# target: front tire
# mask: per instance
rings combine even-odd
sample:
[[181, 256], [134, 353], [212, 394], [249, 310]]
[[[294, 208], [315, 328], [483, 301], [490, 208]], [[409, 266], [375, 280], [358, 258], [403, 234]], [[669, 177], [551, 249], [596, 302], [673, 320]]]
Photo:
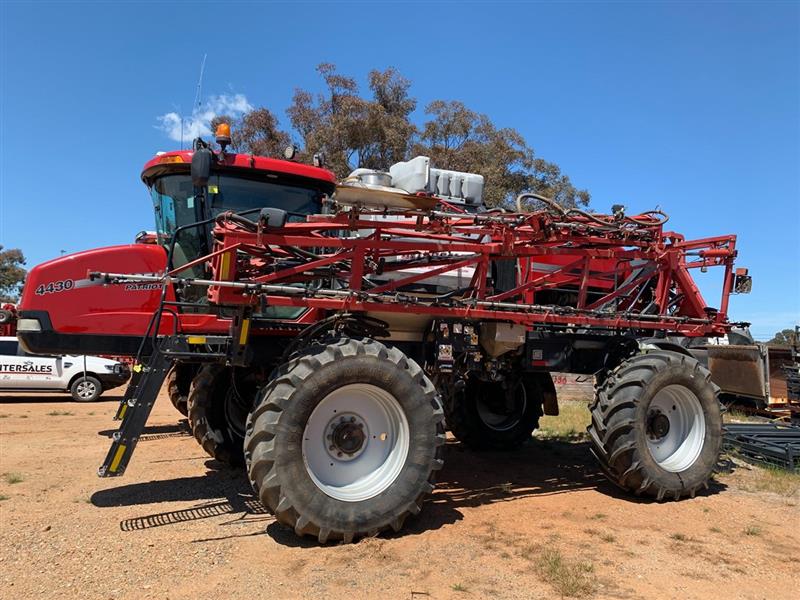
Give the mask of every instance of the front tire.
[[101, 382], [96, 378], [90, 375], [77, 377], [70, 387], [70, 392], [74, 400], [78, 402], [92, 402], [99, 398], [103, 391]]
[[192, 381], [188, 402], [188, 418], [191, 430], [196, 440], [210, 456], [224, 463], [234, 466], [243, 465], [243, 443], [245, 410], [240, 407], [236, 397], [237, 393], [231, 369], [217, 364], [203, 366]]
[[285, 525], [293, 528], [297, 535], [313, 535], [322, 543], [335, 540], [350, 542], [362, 536], [373, 536], [388, 528], [399, 531], [408, 515], [419, 513], [425, 496], [433, 490], [434, 473], [443, 466], [442, 452], [444, 443], [443, 414], [436, 390], [417, 363], [395, 348], [388, 348], [375, 340], [342, 338], [314, 345], [278, 369], [272, 381], [261, 390], [259, 402], [248, 420], [245, 454], [250, 482], [264, 505]]
[[710, 372], [692, 357], [670, 351], [659, 350], [635, 356], [625, 361], [612, 371], [599, 388], [591, 408], [592, 420], [588, 428], [593, 452], [609, 479], [624, 490], [659, 499], [692, 496], [701, 488], [706, 487], [718, 460], [722, 442], [722, 415], [717, 397], [719, 389], [711, 381]]
[[167, 389], [170, 400], [174, 407], [184, 416], [188, 416], [188, 399], [193, 378], [197, 371], [196, 367], [186, 364], [176, 363], [167, 375]]

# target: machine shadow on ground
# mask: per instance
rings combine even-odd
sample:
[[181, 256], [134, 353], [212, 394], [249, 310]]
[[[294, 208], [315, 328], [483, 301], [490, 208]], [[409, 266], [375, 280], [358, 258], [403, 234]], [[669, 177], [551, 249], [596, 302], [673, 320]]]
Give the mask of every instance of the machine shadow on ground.
[[[176, 424], [160, 425], [149, 425], [144, 428], [139, 438], [139, 442], [178, 437], [193, 437], [187, 419], [183, 419]], [[110, 439], [119, 429], [107, 429], [98, 431], [97, 434]]]
[[[473, 452], [456, 442], [448, 442], [445, 452], [445, 468], [439, 474], [436, 490], [419, 516], [409, 518], [403, 531], [390, 537], [419, 534], [455, 523], [464, 517], [461, 509], [540, 496], [546, 496], [590, 489], [627, 502], [648, 503], [656, 501], [638, 497], [618, 489], [605, 478], [590, 453], [587, 441], [533, 440], [530, 444], [519, 450], [511, 452]], [[222, 523], [264, 521], [267, 525], [263, 532], [284, 546], [316, 546], [315, 540], [298, 538], [293, 531], [275, 522], [256, 498], [242, 470], [229, 468], [213, 460], [205, 460], [207, 472], [203, 475], [120, 485], [95, 492], [90, 499], [95, 507], [139, 507], [166, 502], [196, 502], [191, 508], [129, 517], [120, 522], [120, 530], [128, 532], [227, 515], [236, 518]], [[717, 494], [727, 487], [713, 479], [709, 488], [698, 495], [705, 496]], [[159, 431], [170, 427], [181, 433], [179, 425], [159, 427]], [[203, 460], [200, 456], [172, 460]], [[149, 428], [147, 434], [160, 435]], [[222, 538], [209, 537], [205, 541]], [[172, 435], [166, 431], [160, 434]]]

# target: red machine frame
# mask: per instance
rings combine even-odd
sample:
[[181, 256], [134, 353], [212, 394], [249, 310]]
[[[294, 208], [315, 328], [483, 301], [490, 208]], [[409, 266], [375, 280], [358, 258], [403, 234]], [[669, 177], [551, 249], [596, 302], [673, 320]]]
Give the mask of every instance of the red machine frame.
[[[679, 234], [663, 231], [663, 222], [649, 215], [635, 217], [555, 214], [551, 212], [462, 214], [414, 210], [389, 212], [396, 220], [378, 220], [388, 212], [354, 208], [331, 215], [314, 215], [304, 223], [288, 223], [276, 228], [261, 223], [256, 230], [243, 226], [241, 220], [221, 216], [215, 228], [215, 251], [169, 274], [173, 276], [195, 264], [210, 260], [214, 278], [208, 294], [211, 303], [224, 305], [261, 304], [354, 312], [358, 311], [414, 313], [439, 318], [506, 321], [531, 326], [590, 327], [662, 331], [688, 336], [713, 336], [725, 334], [732, 326], [727, 317], [728, 301], [734, 287], [735, 235], [728, 235], [689, 241]], [[400, 288], [464, 267], [475, 268], [466, 294], [446, 300], [395, 292]], [[688, 269], [724, 266], [724, 278], [719, 310], [708, 308]], [[486, 287], [491, 262], [510, 258], [517, 260], [517, 286], [499, 292]], [[568, 286], [578, 294], [575, 306], [537, 305], [536, 294], [547, 289]], [[399, 278], [366, 290], [363, 277], [425, 266], [420, 273], [397, 273]], [[326, 278], [347, 282], [346, 288], [313, 289], [289, 286]], [[287, 267], [284, 259], [297, 258], [297, 248], [313, 258]], [[651, 311], [642, 312], [643, 295], [648, 289]], [[367, 230], [372, 233], [351, 238], [346, 235]], [[550, 266], [546, 273], [536, 268], [543, 263]]]

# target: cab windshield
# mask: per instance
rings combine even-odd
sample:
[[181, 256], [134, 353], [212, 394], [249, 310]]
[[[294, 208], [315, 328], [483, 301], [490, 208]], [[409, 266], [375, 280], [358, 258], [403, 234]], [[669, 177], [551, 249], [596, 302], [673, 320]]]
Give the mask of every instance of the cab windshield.
[[[238, 212], [265, 207], [273, 207], [287, 211], [290, 221], [304, 221], [306, 215], [320, 212], [320, 192], [315, 189], [285, 185], [221, 174], [212, 174], [208, 183], [208, 206], [201, 206], [200, 200], [195, 198], [191, 177], [187, 174], [176, 174], [157, 178], [150, 189], [155, 211], [156, 225], [160, 243], [167, 246], [171, 241], [176, 228], [214, 217], [226, 211]], [[209, 252], [210, 226], [193, 228], [182, 231], [176, 241], [172, 267], [177, 268]]]
[[[175, 174], [160, 177], [154, 181], [150, 188], [155, 214], [159, 243], [168, 249], [177, 228], [186, 225], [213, 218], [226, 211], [239, 212], [266, 207], [278, 208], [287, 211], [289, 221], [302, 222], [308, 214], [320, 213], [322, 194], [318, 189], [286, 185], [262, 180], [257, 180], [222, 174], [212, 174], [208, 183], [208, 199], [205, 206], [201, 205], [201, 198], [195, 198], [190, 174]], [[171, 268], [176, 269], [210, 252], [212, 224], [182, 230], [175, 241]], [[281, 307], [269, 307], [264, 311], [253, 316], [272, 319], [294, 319], [304, 312], [303, 308]], [[204, 287], [188, 285], [181, 290], [180, 299], [186, 302], [205, 303], [206, 291]], [[199, 264], [182, 271], [180, 276], [200, 278], [207, 276], [205, 265]], [[183, 312], [202, 309], [183, 308]], [[247, 216], [255, 221], [256, 213]]]

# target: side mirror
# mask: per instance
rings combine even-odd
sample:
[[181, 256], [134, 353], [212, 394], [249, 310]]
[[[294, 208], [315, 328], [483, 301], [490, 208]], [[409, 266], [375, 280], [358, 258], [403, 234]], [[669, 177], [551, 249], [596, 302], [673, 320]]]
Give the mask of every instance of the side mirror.
[[733, 292], [739, 294], [746, 294], [751, 292], [752, 288], [752, 277], [748, 275], [748, 270], [744, 268], [737, 268], [734, 277], [733, 288]]
[[271, 207], [266, 207], [261, 209], [259, 216], [259, 224], [261, 228], [272, 227], [282, 227], [286, 224], [288, 217], [287, 211]]
[[192, 182], [195, 187], [202, 187], [207, 185], [211, 172], [211, 165], [213, 158], [212, 152], [207, 148], [197, 148], [192, 156], [191, 171]]
[[752, 280], [751, 276], [747, 275], [736, 275], [734, 279], [734, 292], [740, 294], [746, 294], [751, 292], [752, 288]]

